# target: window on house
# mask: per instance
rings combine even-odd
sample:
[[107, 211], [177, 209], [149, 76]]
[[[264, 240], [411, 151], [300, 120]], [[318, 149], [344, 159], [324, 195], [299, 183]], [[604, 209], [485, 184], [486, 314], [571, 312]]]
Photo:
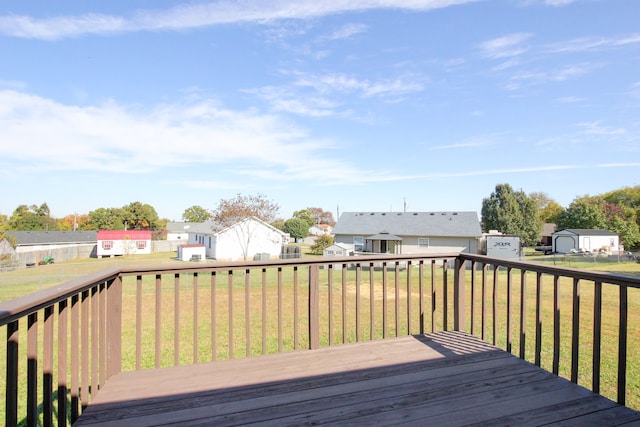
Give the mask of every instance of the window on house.
[[144, 240], [138, 240], [137, 242], [136, 240], [136, 245], [137, 249], [141, 250], [146, 248], [146, 243], [148, 243]]
[[429, 247], [429, 238], [418, 238], [418, 247]]
[[108, 241], [104, 240], [106, 241], [102, 241], [102, 248], [106, 250], [109, 250], [113, 248], [113, 241]]
[[332, 250], [327, 250], [326, 252], [327, 256], [334, 256], [335, 254], [336, 253]]
[[354, 236], [353, 238], [354, 250], [357, 251], [363, 251], [364, 249], [364, 237], [362, 236]]

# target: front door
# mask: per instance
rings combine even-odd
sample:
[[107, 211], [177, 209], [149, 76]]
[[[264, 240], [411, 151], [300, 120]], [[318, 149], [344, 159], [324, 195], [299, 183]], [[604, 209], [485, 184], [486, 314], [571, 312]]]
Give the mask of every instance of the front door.
[[381, 241], [380, 242], [380, 252], [383, 253], [387, 253], [387, 241], [383, 240]]

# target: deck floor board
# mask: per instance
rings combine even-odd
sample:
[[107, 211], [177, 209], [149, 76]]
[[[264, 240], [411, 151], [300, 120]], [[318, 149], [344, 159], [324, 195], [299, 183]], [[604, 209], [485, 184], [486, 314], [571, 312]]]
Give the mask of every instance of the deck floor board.
[[160, 425], [307, 425], [312, 424], [409, 425], [542, 425], [550, 423], [572, 425], [640, 425], [640, 413], [615, 403], [466, 334], [458, 332], [440, 333], [334, 346], [318, 350], [284, 353], [273, 355], [119, 374], [108, 381], [77, 422], [75, 426]]

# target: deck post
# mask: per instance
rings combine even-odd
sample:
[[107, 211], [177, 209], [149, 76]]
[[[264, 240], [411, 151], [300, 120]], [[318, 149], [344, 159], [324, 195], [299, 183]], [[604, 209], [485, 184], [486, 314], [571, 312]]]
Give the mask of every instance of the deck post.
[[122, 344], [122, 275], [117, 275], [113, 280], [107, 283], [107, 322], [106, 339], [107, 353], [106, 380], [121, 372]]
[[454, 285], [454, 330], [459, 331], [463, 331], [466, 325], [465, 312], [465, 296], [466, 262], [457, 257], [455, 260]]
[[320, 346], [320, 341], [319, 320], [320, 316], [319, 285], [319, 265], [315, 264], [309, 266], [309, 309], [308, 313], [309, 317], [309, 343], [310, 349], [318, 349]]

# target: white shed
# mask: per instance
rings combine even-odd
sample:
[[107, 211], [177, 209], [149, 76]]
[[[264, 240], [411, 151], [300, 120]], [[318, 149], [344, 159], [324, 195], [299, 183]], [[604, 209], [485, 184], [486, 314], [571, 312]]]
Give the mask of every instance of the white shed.
[[603, 251], [612, 254], [617, 253], [619, 249], [619, 236], [611, 231], [598, 229], [565, 229], [552, 234], [552, 241], [553, 251], [559, 253], [570, 253], [572, 250], [590, 252], [599, 252]]
[[186, 261], [195, 261], [204, 260], [206, 257], [206, 249], [204, 244], [184, 244], [178, 246], [177, 252], [177, 256], [179, 260]]

